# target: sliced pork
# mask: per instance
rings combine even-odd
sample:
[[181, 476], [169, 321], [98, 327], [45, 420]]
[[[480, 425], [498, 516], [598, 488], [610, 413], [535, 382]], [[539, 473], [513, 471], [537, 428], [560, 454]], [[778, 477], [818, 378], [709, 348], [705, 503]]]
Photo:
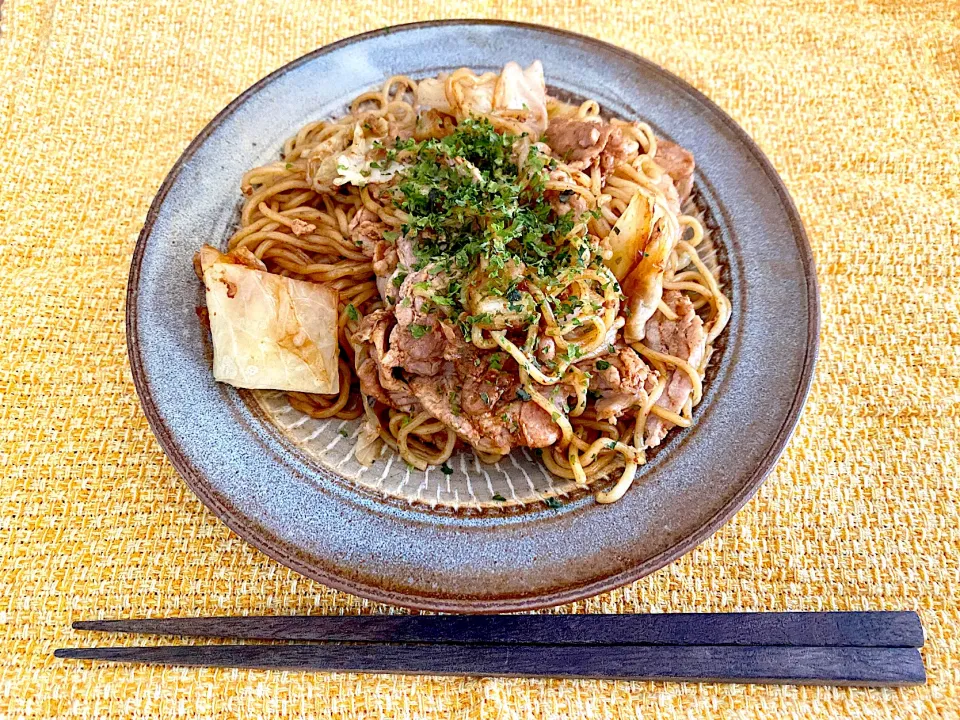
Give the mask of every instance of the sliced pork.
[[389, 334], [395, 323], [395, 319], [392, 310], [377, 310], [363, 318], [358, 329], [353, 338], [354, 343], [361, 343], [361, 351], [358, 355], [357, 373], [360, 383], [362, 394], [375, 398], [386, 405], [403, 410], [408, 410], [416, 405], [416, 400], [406, 382], [394, 372], [394, 368], [384, 363]]
[[[651, 349], [680, 358], [695, 368], [699, 367], [705, 353], [706, 337], [702, 321], [696, 313], [690, 300], [678, 291], [666, 291], [663, 296], [664, 303], [678, 315], [677, 320], [671, 321], [659, 312], [648, 321], [646, 327], [646, 343]], [[674, 369], [668, 377], [666, 386], [656, 405], [678, 414], [691, 394], [693, 387], [687, 373]], [[646, 425], [647, 447], [658, 446], [673, 425], [651, 413]]]
[[563, 119], [558, 118], [551, 121], [546, 132], [546, 139], [552, 149], [554, 156], [566, 163], [570, 168], [587, 172], [594, 164], [599, 165], [602, 175], [609, 173], [618, 161], [625, 160], [637, 152], [638, 144], [634, 140], [626, 138], [618, 127], [599, 121]]
[[680, 206], [686, 201], [692, 191], [695, 163], [693, 155], [678, 144], [665, 140], [658, 140], [656, 153], [654, 160], [670, 177], [676, 189]]
[[584, 170], [599, 158], [615, 132], [619, 134], [619, 130], [606, 123], [556, 118], [552, 120], [546, 130], [546, 140], [556, 157], [574, 169]]
[[657, 373], [649, 367], [635, 351], [628, 347], [620, 346], [614, 352], [595, 359], [579, 363], [577, 367], [591, 374], [589, 390], [599, 396], [594, 405], [598, 421], [614, 420], [624, 414], [627, 410], [641, 407], [647, 402], [650, 392], [656, 385]]
[[[448, 363], [440, 375], [433, 377], [417, 377], [411, 380], [411, 386], [425, 409], [456, 431], [458, 435], [480, 451], [491, 453], [506, 453], [516, 446], [537, 448], [550, 446], [561, 438], [561, 430], [549, 413], [531, 400], [521, 397], [519, 382], [508, 380], [508, 386], [496, 399], [489, 397], [489, 403], [480, 402], [484, 408], [467, 401], [467, 390], [462, 388], [463, 379], [454, 363]], [[472, 412], [467, 411], [468, 404]]]

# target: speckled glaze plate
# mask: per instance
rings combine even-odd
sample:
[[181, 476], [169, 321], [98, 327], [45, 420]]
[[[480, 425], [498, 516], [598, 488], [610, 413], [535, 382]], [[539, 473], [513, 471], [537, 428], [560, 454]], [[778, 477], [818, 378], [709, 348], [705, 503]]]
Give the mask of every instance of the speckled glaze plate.
[[[583, 36], [522, 24], [460, 20], [400, 26], [346, 39], [298, 59], [255, 84], [224, 109], [194, 140], [170, 172], [152, 205], [133, 256], [127, 296], [127, 338], [134, 380], [149, 422], [168, 456], [194, 492], [234, 531], [273, 558], [322, 583], [376, 600], [416, 608], [461, 612], [496, 612], [531, 609], [577, 600], [631, 582], [666, 565], [712, 534], [754, 494], [782, 452], [798, 419], [812, 379], [817, 348], [819, 309], [814, 263], [798, 214], [779, 177], [754, 143], [725, 113], [685, 82], [629, 52]], [[396, 73], [422, 77], [463, 66], [490, 71], [513, 59], [524, 64], [542, 59], [551, 93], [599, 100], [606, 114], [647, 120], [659, 134], [690, 148], [697, 160], [694, 200], [720, 260], [720, 279], [733, 305], [733, 316], [708, 370], [706, 391], [689, 430], [674, 431], [640, 472], [632, 489], [617, 504], [604, 505], [543, 473], [533, 458], [520, 452], [492, 467], [481, 467], [466, 452], [453, 458], [454, 476], [411, 472], [388, 457], [366, 470], [352, 460], [351, 424], [307, 419], [288, 407], [280, 394], [239, 392], [212, 379], [209, 344], [194, 311], [204, 300], [190, 260], [202, 243], [223, 244], [238, 220], [240, 178], [247, 169], [276, 158], [283, 141], [305, 123], [344, 112], [349, 99]], [[508, 502], [489, 503], [495, 493]]]

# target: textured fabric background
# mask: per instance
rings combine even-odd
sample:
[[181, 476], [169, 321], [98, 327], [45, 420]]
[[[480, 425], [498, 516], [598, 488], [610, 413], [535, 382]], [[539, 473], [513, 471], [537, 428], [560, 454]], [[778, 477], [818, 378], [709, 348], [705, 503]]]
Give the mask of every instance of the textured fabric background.
[[[958, 525], [960, 377], [960, 6], [955, 0], [842, 3], [593, 1], [564, 8], [536, 0], [354, 2], [31, 2], [3, 3], [0, 48], [0, 468], [0, 718], [297, 717], [484, 718], [830, 718], [957, 717], [960, 712], [960, 529]], [[101, 615], [369, 612], [389, 611], [298, 577], [233, 537], [186, 489], [160, 451], [137, 404], [126, 358], [122, 309], [129, 259], [152, 196], [184, 147], [215, 113], [256, 79], [317, 46], [382, 25], [447, 16], [487, 16], [538, 22], [586, 33], [638, 52], [683, 77], [713, 98], [757, 140], [787, 182], [804, 218], [818, 263], [824, 315], [818, 379], [794, 441], [759, 495], [713, 538], [672, 566], [627, 588], [561, 610], [568, 612], [917, 608], [927, 629], [928, 686], [896, 691], [525, 680], [404, 678], [69, 664], [52, 659], [52, 648], [89, 641], [68, 629], [71, 619]]]

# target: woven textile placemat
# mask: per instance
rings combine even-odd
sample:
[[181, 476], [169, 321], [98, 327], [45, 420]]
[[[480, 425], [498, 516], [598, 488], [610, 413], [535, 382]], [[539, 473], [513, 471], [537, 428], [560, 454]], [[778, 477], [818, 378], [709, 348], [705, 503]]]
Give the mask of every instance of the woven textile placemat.
[[[860, 2], [582, 2], [574, 8], [535, 0], [355, 2], [32, 2], [3, 2], [0, 30], [0, 264], [0, 718], [504, 718], [956, 718], [960, 712], [960, 466], [960, 4], [954, 1]], [[801, 211], [817, 260], [823, 307], [822, 345], [816, 382], [797, 433], [769, 481], [733, 521], [695, 551], [653, 576], [560, 612], [917, 609], [926, 628], [927, 687], [884, 690], [341, 675], [96, 665], [53, 660], [53, 648], [93, 641], [69, 629], [70, 620], [100, 616], [392, 612], [304, 579], [237, 540], [186, 488], [158, 448], [136, 399], [124, 348], [124, 296], [129, 260], [151, 199], [180, 152], [213, 115], [256, 79], [320, 45], [379, 26], [432, 18], [478, 15], [543, 23], [595, 36], [641, 54], [679, 75], [710, 96], [754, 137], [781, 174]]]

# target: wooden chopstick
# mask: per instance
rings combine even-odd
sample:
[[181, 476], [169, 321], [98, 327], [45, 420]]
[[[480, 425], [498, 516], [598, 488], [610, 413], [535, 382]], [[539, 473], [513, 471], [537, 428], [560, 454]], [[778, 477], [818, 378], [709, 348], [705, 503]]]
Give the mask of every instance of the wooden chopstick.
[[581, 615], [412, 616], [335, 616], [225, 617], [79, 621], [73, 624], [74, 629], [126, 633], [254, 639], [367, 642], [380, 643], [422, 643], [559, 645], [784, 646], [812, 647], [917, 648], [923, 645], [923, 628], [916, 612], [888, 612], [683, 613], [679, 614]]
[[318, 644], [310, 645], [220, 645], [60, 649], [54, 655], [61, 658], [157, 664], [269, 669], [441, 675], [530, 677], [859, 686], [905, 686], [925, 683], [925, 672], [920, 653], [916, 648], [808, 647], [766, 646], [684, 646], [538, 645], [356, 645]]

